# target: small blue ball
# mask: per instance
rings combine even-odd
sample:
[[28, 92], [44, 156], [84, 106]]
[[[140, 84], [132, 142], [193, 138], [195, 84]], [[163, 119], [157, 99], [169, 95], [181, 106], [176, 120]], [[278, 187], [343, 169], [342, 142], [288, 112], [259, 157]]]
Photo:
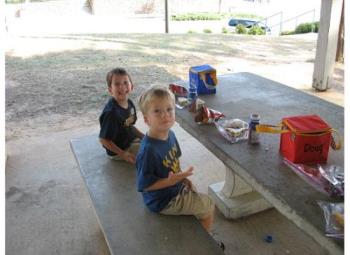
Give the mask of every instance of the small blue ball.
[[273, 241], [273, 237], [270, 235], [266, 235], [264, 239], [266, 241], [264, 242], [271, 243]]

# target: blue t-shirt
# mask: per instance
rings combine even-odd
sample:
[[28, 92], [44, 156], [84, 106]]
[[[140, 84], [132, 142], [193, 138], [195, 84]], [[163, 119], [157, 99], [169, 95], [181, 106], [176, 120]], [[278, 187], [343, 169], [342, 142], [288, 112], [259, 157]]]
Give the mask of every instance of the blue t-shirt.
[[[116, 100], [112, 97], [105, 106], [102, 113], [99, 118], [100, 126], [100, 132], [99, 137], [110, 140], [120, 148], [123, 150], [127, 149], [136, 137], [135, 130], [133, 125], [136, 123], [137, 117], [136, 113], [136, 109], [132, 101], [128, 98], [128, 108], [126, 109], [120, 106]], [[106, 148], [105, 148], [108, 155], [114, 156], [116, 154]]]
[[177, 173], [180, 171], [180, 163], [179, 159], [181, 155], [181, 151], [177, 140], [174, 133], [170, 130], [168, 138], [166, 141], [152, 138], [147, 135], [143, 138], [136, 161], [137, 175], [137, 183], [138, 191], [142, 193], [144, 202], [149, 209], [154, 212], [159, 212], [166, 207], [171, 200], [180, 192], [183, 186], [183, 182], [179, 182], [173, 186], [151, 191], [145, 191], [146, 188], [150, 186], [158, 180], [162, 178], [167, 178], [170, 171]]

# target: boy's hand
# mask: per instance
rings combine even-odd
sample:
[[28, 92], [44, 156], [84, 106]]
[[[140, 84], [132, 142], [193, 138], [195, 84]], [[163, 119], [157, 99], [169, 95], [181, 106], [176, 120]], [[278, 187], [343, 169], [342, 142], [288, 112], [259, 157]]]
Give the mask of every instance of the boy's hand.
[[133, 154], [129, 152], [125, 151], [121, 156], [122, 159], [129, 163], [134, 164], [135, 164], [136, 160], [136, 156]]
[[196, 190], [192, 182], [187, 178], [185, 178], [183, 182], [184, 184], [189, 190], [196, 191]]
[[169, 173], [168, 178], [171, 184], [173, 185], [184, 179], [185, 179], [193, 174], [193, 170], [194, 170], [193, 166], [191, 166], [185, 171], [180, 172], [175, 174], [176, 173], [170, 172]]
[[150, 186], [143, 190], [148, 191], [157, 190], [172, 186], [181, 181], [189, 176], [193, 174], [193, 167], [189, 167], [186, 171], [182, 172], [181, 171], [177, 173], [176, 174], [171, 171], [170, 170], [169, 174], [167, 178], [161, 178], [154, 183]]

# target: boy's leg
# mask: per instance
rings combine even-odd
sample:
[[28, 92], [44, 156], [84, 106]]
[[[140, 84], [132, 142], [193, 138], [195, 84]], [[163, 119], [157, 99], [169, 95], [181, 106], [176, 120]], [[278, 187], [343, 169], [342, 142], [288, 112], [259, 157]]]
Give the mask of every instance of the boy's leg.
[[[137, 139], [134, 139], [130, 146], [125, 150], [132, 153], [135, 155], [137, 154], [140, 147], [141, 140], [139, 138], [135, 138]], [[107, 156], [111, 159], [116, 160], [124, 160], [117, 155], [113, 155], [115, 156]]]
[[[193, 215], [199, 220], [201, 224], [204, 228], [210, 235], [210, 229], [213, 222], [214, 216], [214, 210], [215, 206], [211, 199], [207, 195], [195, 192], [197, 191], [183, 189], [178, 196], [171, 201], [167, 206], [167, 207], [160, 212], [161, 214], [172, 215]], [[225, 246], [223, 242], [217, 240], [213, 237], [222, 250], [225, 250]]]
[[199, 219], [203, 227], [209, 232], [211, 226], [213, 222], [214, 204], [210, 198], [207, 195], [190, 190], [183, 189], [173, 200], [169, 202], [169, 204], [159, 213], [167, 215], [194, 215], [198, 219]]
[[126, 150], [129, 152], [134, 153], [132, 154], [137, 155], [138, 152], [141, 144], [141, 140], [139, 138], [135, 138], [128, 149]]
[[209, 232], [213, 223], [214, 217], [214, 211], [212, 211], [212, 213], [207, 217], [200, 220], [201, 224], [206, 230], [208, 232]]

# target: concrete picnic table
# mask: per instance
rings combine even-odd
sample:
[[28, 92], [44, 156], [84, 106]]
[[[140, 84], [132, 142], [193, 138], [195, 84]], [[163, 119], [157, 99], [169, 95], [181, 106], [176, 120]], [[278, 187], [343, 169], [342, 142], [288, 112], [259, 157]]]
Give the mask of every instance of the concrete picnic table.
[[[228, 218], [237, 218], [258, 212], [271, 207], [275, 208], [324, 247], [332, 254], [344, 254], [344, 241], [333, 239], [325, 236], [325, 221], [322, 209], [318, 206], [317, 201], [324, 201], [339, 202], [343, 200], [332, 198], [316, 190], [297, 175], [287, 166], [283, 163], [283, 159], [279, 152], [279, 145], [280, 139], [278, 134], [260, 134], [260, 145], [251, 145], [246, 142], [242, 142], [231, 144], [222, 137], [214, 125], [198, 125], [194, 120], [194, 114], [185, 109], [176, 109], [176, 119], [178, 123], [224, 163], [226, 167], [226, 176], [224, 182], [216, 183], [209, 186], [209, 195], [213, 198], [218, 209]], [[199, 98], [205, 101], [206, 105], [210, 108], [220, 111], [226, 115], [226, 119], [237, 118], [248, 122], [251, 113], [257, 113], [261, 115], [260, 123], [271, 124], [279, 124], [283, 117], [298, 115], [317, 114], [339, 132], [340, 136], [344, 138], [344, 108], [282, 84], [250, 73], [235, 73], [218, 76], [217, 94], [205, 95], [200, 95]], [[329, 150], [328, 164], [333, 164], [344, 167], [344, 148], [338, 151]]]

